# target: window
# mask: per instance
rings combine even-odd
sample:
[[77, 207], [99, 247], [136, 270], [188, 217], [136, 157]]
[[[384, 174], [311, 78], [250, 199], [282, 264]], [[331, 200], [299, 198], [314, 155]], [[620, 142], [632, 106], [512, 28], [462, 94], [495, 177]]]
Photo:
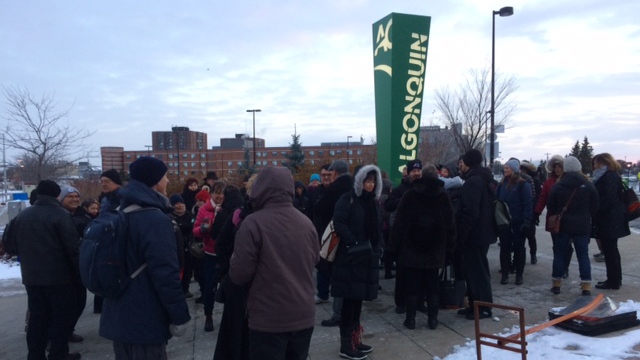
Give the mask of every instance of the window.
[[201, 155], [200, 153], [200, 157], [203, 159], [206, 158], [206, 154], [202, 153]]
[[311, 150], [310, 149], [309, 154], [310, 156], [314, 156], [315, 155], [315, 151]]
[[273, 166], [277, 166], [277, 161], [275, 160], [273, 160], [272, 163]]
[[324, 155], [324, 151], [323, 150], [319, 150], [318, 153], [319, 156], [323, 156]]
[[191, 159], [194, 159], [196, 156], [196, 154], [192, 154], [190, 155]]
[[286, 156], [287, 154], [287, 152], [285, 151], [281, 151], [281, 156]]
[[337, 152], [338, 154], [342, 154], [342, 150], [338, 150]]
[[173, 154], [168, 154], [168, 158], [171, 159], [173, 158]]
[[228, 161], [227, 165], [230, 167], [234, 164], [233, 163], [232, 161]]
[[130, 159], [131, 157], [130, 153], [129, 155], [126, 156], [127, 159]]
[[329, 152], [331, 156], [334, 156], [335, 154], [335, 150], [330, 150], [330, 152]]
[[357, 150], [357, 155], [362, 155], [362, 150]]
[[205, 162], [201, 162], [200, 165], [201, 167], [205, 167], [206, 165], [206, 163]]
[[183, 154], [183, 158], [188, 158], [188, 154]]
[[315, 165], [315, 160], [312, 160], [310, 161], [311, 165]]
[[278, 154], [278, 152], [277, 151], [273, 151], [272, 154], [272, 156], [277, 156]]
[[195, 162], [191, 162], [191, 166], [192, 168], [196, 166], [196, 163]]
[[242, 161], [238, 161], [236, 162], [237, 166], [242, 166]]

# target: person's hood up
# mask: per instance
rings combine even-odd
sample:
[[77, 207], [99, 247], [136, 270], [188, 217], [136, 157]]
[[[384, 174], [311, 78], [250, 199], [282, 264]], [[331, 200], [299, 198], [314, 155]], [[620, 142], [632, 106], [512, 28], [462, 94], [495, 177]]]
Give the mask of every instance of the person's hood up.
[[298, 187], [302, 188], [302, 195], [305, 196], [307, 192], [307, 191], [306, 187], [302, 181], [298, 180], [299, 181], [295, 181], [294, 185], [294, 189], [298, 188]]
[[546, 163], [546, 168], [548, 172], [553, 173], [553, 167], [557, 164], [563, 164], [564, 158], [560, 155], [553, 155], [551, 159]]
[[167, 197], [161, 194], [140, 181], [132, 179], [125, 187], [120, 188], [118, 194], [121, 199], [121, 208], [134, 204], [140, 205], [142, 207], [155, 207], [166, 213], [170, 213], [173, 209], [171, 206]]
[[372, 171], [376, 171], [376, 186], [374, 190], [375, 192], [375, 198], [377, 201], [380, 197], [382, 192], [383, 183], [380, 170], [377, 166], [373, 165], [366, 165], [361, 168], [355, 176], [354, 185], [354, 189], [356, 196], [360, 197], [362, 195], [363, 187], [363, 183], [368, 173]]
[[252, 201], [254, 211], [261, 209], [268, 205], [277, 204], [288, 204], [293, 207], [292, 202], [294, 194], [294, 181], [291, 172], [288, 168], [279, 166], [267, 167], [260, 171], [255, 181], [251, 190], [250, 200]]

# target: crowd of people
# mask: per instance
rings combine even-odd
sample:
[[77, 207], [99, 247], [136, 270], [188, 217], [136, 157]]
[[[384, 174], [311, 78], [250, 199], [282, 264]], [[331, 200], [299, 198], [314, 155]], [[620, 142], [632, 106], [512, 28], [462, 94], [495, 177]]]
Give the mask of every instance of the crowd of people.
[[[14, 219], [6, 232], [16, 242], [28, 299], [27, 344], [30, 359], [63, 359], [80, 359], [80, 353], [69, 353], [68, 342], [84, 340], [73, 330], [86, 305], [86, 290], [79, 279], [78, 250], [86, 226], [101, 213], [133, 205], [160, 210], [128, 213], [130, 244], [126, 251], [127, 266], [134, 270], [141, 264], [148, 264], [118, 298], [94, 297], [94, 313], [101, 313], [100, 335], [113, 341], [115, 359], [166, 359], [166, 342], [173, 336], [182, 336], [190, 319], [187, 298], [203, 305], [205, 333], [215, 331], [213, 311], [216, 302], [224, 304], [213, 359], [306, 359], [315, 321], [315, 304], [332, 301], [332, 315], [320, 325], [340, 328], [339, 356], [346, 359], [365, 359], [374, 347], [363, 343], [362, 302], [377, 299], [381, 271], [385, 279], [395, 279], [395, 312], [405, 314], [404, 327], [415, 330], [417, 311], [428, 314], [427, 328], [436, 330], [441, 306], [440, 285], [443, 267], [450, 266], [458, 279], [463, 278], [466, 290], [460, 293], [458, 314], [470, 320], [492, 317], [491, 307], [482, 307], [474, 314], [474, 301], [493, 303], [490, 267], [487, 256], [490, 245], [500, 241], [500, 284], [509, 284], [509, 274], [515, 274], [515, 285], [524, 284], [527, 241], [532, 266], [537, 263], [536, 226], [546, 206], [546, 217], [563, 213], [559, 232], [551, 235], [553, 243], [552, 293], [559, 294], [574, 250], [579, 264], [582, 294], [590, 296], [592, 279], [588, 245], [591, 238], [597, 239], [606, 264], [607, 278], [596, 284], [596, 289], [617, 290], [623, 285], [618, 239], [630, 234], [621, 197], [620, 166], [609, 153], [597, 154], [593, 159], [593, 177], [586, 177], [577, 158], [554, 155], [543, 168], [511, 157], [504, 165], [503, 177], [497, 182], [478, 150], [469, 150], [457, 162], [443, 165], [424, 164], [419, 159], [408, 161], [402, 181], [396, 187], [376, 165], [356, 166], [352, 172], [347, 161], [337, 160], [323, 166], [307, 182], [295, 181], [287, 167], [268, 167], [245, 179], [240, 187], [230, 184], [210, 172], [202, 182], [188, 178], [181, 193], [167, 194], [167, 166], [157, 158], [142, 156], [130, 165], [130, 179], [125, 187], [117, 171], [105, 170], [100, 179], [102, 193], [98, 199], [83, 199], [78, 189], [43, 179], [31, 195], [31, 206]], [[340, 239], [334, 259], [320, 258], [321, 238], [330, 225]], [[494, 200], [507, 204], [511, 218], [509, 230], [498, 232], [494, 223]], [[192, 282], [199, 287], [197, 298], [190, 290]]]

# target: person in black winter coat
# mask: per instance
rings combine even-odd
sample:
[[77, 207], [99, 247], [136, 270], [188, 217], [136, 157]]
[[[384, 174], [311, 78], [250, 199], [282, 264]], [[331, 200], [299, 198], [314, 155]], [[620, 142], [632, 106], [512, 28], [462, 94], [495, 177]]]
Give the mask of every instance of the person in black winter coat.
[[[366, 165], [356, 174], [352, 192], [343, 195], [336, 204], [333, 219], [335, 230], [340, 239], [332, 269], [331, 296], [343, 298], [342, 310], [340, 321], [340, 334], [341, 338], [340, 355], [352, 359], [361, 359], [367, 353], [372, 351], [372, 347], [361, 343], [361, 338], [363, 331], [360, 321], [360, 316], [363, 300], [370, 301], [377, 298], [379, 274], [378, 265], [382, 253], [381, 214], [378, 201], [382, 188], [382, 180], [380, 171], [375, 165]], [[369, 244], [369, 250], [359, 254], [348, 253], [353, 246]]]
[[593, 218], [594, 228], [593, 236], [601, 241], [607, 273], [607, 280], [596, 284], [596, 288], [617, 290], [621, 286], [622, 280], [621, 259], [618, 247], [618, 239], [630, 235], [629, 225], [625, 218], [626, 210], [621, 197], [623, 190], [622, 180], [619, 174], [621, 166], [609, 153], [603, 153], [596, 156], [592, 159], [594, 171], [592, 180], [597, 190], [599, 198], [599, 209]]
[[568, 207], [560, 222], [560, 232], [555, 236], [553, 250], [554, 254], [552, 276], [552, 286], [551, 291], [555, 294], [559, 294], [561, 283], [566, 267], [565, 260], [571, 241], [573, 243], [578, 261], [581, 281], [581, 287], [584, 295], [590, 294], [591, 286], [591, 267], [588, 252], [589, 239], [592, 227], [591, 218], [597, 211], [599, 202], [597, 192], [592, 184], [581, 172], [581, 164], [575, 157], [569, 156], [563, 160], [563, 173], [551, 190], [547, 204], [548, 216], [560, 214], [564, 207]]
[[39, 182], [37, 189], [38, 197], [34, 204], [21, 212], [14, 220], [11, 230], [11, 236], [16, 244], [21, 263], [20, 269], [23, 283], [27, 291], [29, 317], [26, 338], [29, 359], [46, 359], [47, 342], [50, 342], [48, 359], [80, 359], [79, 353], [69, 354], [68, 340], [77, 319], [77, 294], [74, 290], [81, 285], [79, 273], [79, 235], [69, 214], [56, 198], [62, 189], [52, 180], [44, 180]]
[[181, 195], [184, 201], [187, 210], [191, 212], [196, 203], [196, 196], [199, 191], [198, 180], [194, 178], [188, 178], [183, 188]]
[[193, 215], [188, 209], [184, 200], [180, 194], [175, 194], [170, 197], [170, 203], [173, 208], [172, 219], [174, 221], [178, 228], [182, 237], [181, 245], [177, 251], [181, 251], [182, 279], [181, 278], [183, 292], [186, 298], [190, 298], [193, 296], [189, 291], [189, 287], [194, 269], [194, 262], [195, 260], [191, 254], [189, 247], [193, 240], [193, 235], [192, 230], [195, 217]]
[[[247, 309], [246, 304], [250, 284], [237, 285], [230, 281], [228, 275], [231, 257], [234, 249], [236, 233], [242, 222], [252, 211], [252, 204], [247, 201], [233, 211], [232, 215], [226, 220], [219, 233], [216, 242], [216, 253], [218, 257], [216, 275], [220, 284], [216, 301], [221, 301], [225, 304], [221, 318], [213, 360], [249, 360], [249, 329], [246, 315]], [[246, 182], [244, 195], [241, 191], [242, 200], [248, 200], [253, 183], [257, 175], [252, 175]], [[224, 205], [228, 201], [226, 195]]]
[[422, 171], [422, 177], [414, 182], [412, 189], [406, 192], [397, 208], [395, 221], [392, 227], [392, 233], [390, 247], [397, 255], [397, 264], [401, 266], [406, 277], [405, 288], [406, 311], [405, 328], [414, 329], [418, 295], [425, 293], [427, 302], [428, 325], [430, 329], [435, 329], [439, 323], [437, 319], [439, 304], [439, 277], [438, 270], [445, 266], [445, 261], [447, 257], [451, 258], [455, 249], [455, 239], [456, 233], [453, 208], [449, 197], [444, 188], [444, 183], [439, 179], [435, 166], [427, 165]]
[[295, 187], [293, 203], [294, 207], [311, 219], [312, 218], [310, 205], [306, 187], [302, 181], [295, 181], [294, 186]]
[[[489, 185], [495, 181], [491, 172], [481, 166], [482, 160], [482, 155], [478, 150], [472, 149], [463, 155], [461, 164], [463, 172], [464, 185], [460, 188], [459, 204], [456, 214], [457, 242], [460, 256], [454, 265], [461, 270], [466, 282], [469, 307], [458, 311], [458, 315], [462, 315], [470, 320], [474, 320], [473, 305], [475, 300], [492, 303], [492, 297], [491, 278], [487, 256], [489, 246], [497, 241], [496, 233], [493, 224], [492, 202], [493, 198], [492, 191]], [[479, 318], [487, 318], [492, 316], [491, 308], [480, 308]]]
[[[536, 217], [535, 210], [536, 205], [541, 194], [542, 186], [542, 182], [540, 179], [536, 166], [529, 162], [523, 160], [520, 165], [521, 175], [528, 175], [531, 179], [531, 183], [533, 192], [534, 222]], [[535, 225], [530, 227], [529, 231], [525, 234], [529, 247], [531, 264], [537, 264], [537, 250], [536, 227]]]

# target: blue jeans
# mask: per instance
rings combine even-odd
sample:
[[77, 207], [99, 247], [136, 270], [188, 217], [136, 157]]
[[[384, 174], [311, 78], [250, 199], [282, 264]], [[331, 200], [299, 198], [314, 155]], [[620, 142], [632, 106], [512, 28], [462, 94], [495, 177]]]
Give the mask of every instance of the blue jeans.
[[567, 267], [566, 260], [568, 251], [569, 251], [572, 239], [574, 245], [575, 251], [579, 264], [580, 277], [582, 281], [591, 281], [591, 267], [588, 252], [588, 247], [590, 239], [588, 234], [582, 235], [570, 235], [561, 233], [556, 235], [553, 248], [554, 256], [553, 263], [552, 278], [558, 280], [562, 279], [564, 272]]

